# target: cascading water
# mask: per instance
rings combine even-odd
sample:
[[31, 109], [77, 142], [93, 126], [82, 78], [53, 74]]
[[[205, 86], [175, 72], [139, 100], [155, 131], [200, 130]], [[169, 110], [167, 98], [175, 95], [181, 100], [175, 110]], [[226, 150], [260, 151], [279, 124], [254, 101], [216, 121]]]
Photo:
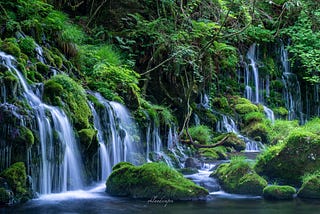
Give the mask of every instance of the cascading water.
[[[16, 61], [13, 57], [2, 52], [0, 52], [1, 63], [5, 66], [18, 78], [24, 92], [24, 97], [32, 108], [34, 110], [39, 130], [40, 150], [39, 152], [41, 157], [40, 166], [37, 165], [33, 166], [31, 170], [34, 182], [34, 189], [41, 194], [49, 194], [53, 192], [61, 192], [69, 190], [79, 189], [83, 186], [82, 175], [82, 167], [80, 159], [80, 154], [78, 150], [72, 127], [65, 113], [58, 108], [44, 104], [38, 96], [33, 92], [20, 72], [15, 66]], [[50, 116], [46, 116], [48, 112]]]
[[97, 171], [98, 173], [97, 177], [98, 181], [102, 181], [104, 180], [111, 174], [112, 168], [107, 149], [106, 145], [100, 117], [91, 102], [89, 102], [89, 106], [92, 112], [94, 121], [94, 126], [97, 131], [97, 136], [99, 145], [98, 152], [99, 155], [98, 160], [98, 167]]
[[[259, 74], [259, 70], [256, 62], [257, 60], [257, 51], [258, 53], [257, 45], [254, 43], [255, 44], [251, 45], [248, 51], [247, 56], [250, 62], [250, 67], [247, 63], [245, 66], [245, 97], [251, 101], [252, 102], [262, 104], [264, 108], [265, 113], [268, 119], [269, 119], [273, 124], [275, 119], [273, 111], [269, 108], [263, 104], [264, 100], [264, 97], [261, 92], [264, 88], [268, 97], [269, 95], [270, 89], [269, 87], [270, 83], [269, 76], [266, 77], [266, 80], [261, 80], [260, 82]], [[253, 95], [252, 88], [250, 85], [250, 79], [251, 75], [253, 78], [253, 82], [255, 89], [254, 93]], [[252, 70], [252, 76], [251, 74], [250, 70], [251, 72]]]
[[254, 141], [240, 134], [236, 125], [233, 119], [224, 115], [220, 115], [222, 116], [222, 120], [218, 121], [216, 129], [218, 133], [219, 132], [234, 133], [241, 139], [246, 143], [246, 147], [245, 152], [259, 152], [261, 148], [263, 148], [264, 147], [262, 143], [260, 142]]
[[98, 171], [100, 171], [100, 179], [105, 180], [111, 172], [113, 166], [118, 163], [122, 161], [128, 161], [134, 163], [136, 162], [134, 155], [142, 152], [140, 150], [139, 146], [133, 138], [138, 132], [134, 122], [131, 118], [129, 111], [125, 107], [119, 103], [109, 101], [105, 99], [98, 93], [92, 93], [98, 100], [103, 106], [103, 108], [99, 107], [99, 110], [91, 104], [90, 105], [94, 118], [94, 124], [95, 128], [98, 132], [99, 150], [100, 165]]
[[284, 84], [284, 97], [286, 106], [289, 111], [288, 118], [290, 120], [299, 119], [301, 123], [303, 120], [302, 113], [302, 109], [301, 92], [300, 85], [296, 75], [290, 71], [290, 66], [288, 58], [288, 53], [284, 46], [284, 44], [281, 44], [280, 51], [281, 60], [283, 68], [282, 79], [282, 80]]

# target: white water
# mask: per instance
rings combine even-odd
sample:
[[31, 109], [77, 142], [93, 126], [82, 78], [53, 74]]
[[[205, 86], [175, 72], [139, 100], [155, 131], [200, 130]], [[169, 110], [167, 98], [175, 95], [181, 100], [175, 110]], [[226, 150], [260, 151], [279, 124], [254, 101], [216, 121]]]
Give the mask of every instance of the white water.
[[[16, 62], [13, 57], [2, 52], [0, 52], [0, 57], [3, 65], [5, 65], [19, 80], [24, 92], [24, 96], [34, 111], [38, 125], [40, 140], [41, 159], [40, 166], [35, 166], [33, 178], [35, 190], [42, 194], [49, 194], [53, 192], [61, 192], [69, 190], [73, 190], [82, 188], [83, 184], [81, 170], [82, 172], [82, 165], [80, 160], [80, 156], [75, 139], [71, 124], [63, 111], [55, 107], [44, 104], [38, 96], [33, 92], [21, 73], [14, 65]], [[56, 133], [57, 139], [54, 139], [53, 134], [53, 129]], [[36, 171], [39, 171], [39, 175], [37, 175]], [[51, 114], [48, 117], [46, 113]]]
[[300, 85], [296, 75], [290, 71], [290, 64], [288, 58], [288, 53], [284, 46], [284, 44], [281, 44], [280, 51], [281, 56], [281, 60], [283, 67], [282, 81], [283, 81], [285, 89], [284, 92], [284, 97], [286, 105], [286, 109], [287, 108], [289, 112], [288, 117], [289, 120], [299, 119], [301, 123], [302, 120], [303, 122], [302, 113], [302, 109], [301, 92]]
[[233, 119], [224, 115], [220, 115], [222, 116], [222, 120], [218, 121], [216, 129], [217, 132], [234, 133], [241, 139], [242, 139], [246, 144], [245, 152], [258, 152], [265, 147], [263, 145], [261, 142], [254, 141], [240, 134], [236, 125]]
[[[245, 97], [251, 101], [252, 102], [263, 105], [265, 113], [268, 119], [273, 123], [274, 123], [275, 118], [274, 113], [271, 109], [264, 105], [263, 100], [264, 102], [264, 98], [262, 95], [262, 91], [264, 88], [266, 92], [266, 96], [268, 97], [270, 93], [270, 83], [269, 76], [267, 76], [265, 81], [264, 79], [260, 80], [259, 75], [259, 70], [257, 64], [257, 51], [258, 53], [257, 45], [254, 43], [255, 44], [251, 45], [248, 51], [247, 56], [250, 62], [250, 67], [246, 64], [245, 71], [245, 85], [246, 83], [245, 91]], [[253, 76], [253, 83], [255, 88], [254, 95], [253, 95], [251, 86], [250, 85], [250, 76], [252, 76]], [[251, 70], [253, 75], [252, 75], [251, 75]], [[259, 83], [261, 82], [262, 84]]]
[[102, 111], [98, 114], [94, 106], [91, 103], [90, 105], [94, 118], [94, 124], [95, 128], [98, 132], [99, 150], [99, 162], [98, 171], [100, 175], [100, 180], [104, 181], [111, 173], [113, 166], [122, 161], [135, 162], [134, 154], [140, 153], [139, 147], [133, 138], [133, 136], [138, 134], [138, 133], [135, 123], [131, 118], [129, 111], [122, 105], [118, 103], [109, 101], [105, 99], [98, 93], [93, 94], [104, 107]]

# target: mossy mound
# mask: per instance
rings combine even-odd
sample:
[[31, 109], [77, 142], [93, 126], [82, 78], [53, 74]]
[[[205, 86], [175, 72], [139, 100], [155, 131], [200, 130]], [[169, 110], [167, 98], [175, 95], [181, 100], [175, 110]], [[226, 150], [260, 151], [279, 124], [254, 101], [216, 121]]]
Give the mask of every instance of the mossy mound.
[[303, 180], [303, 183], [301, 187], [298, 192], [298, 197], [303, 198], [320, 199], [320, 172], [318, 172], [313, 174], [305, 176]]
[[258, 195], [262, 195], [263, 190], [267, 185], [267, 181], [258, 175], [252, 168], [251, 164], [243, 157], [233, 157], [230, 163], [225, 163], [220, 165], [215, 172], [214, 172], [209, 176], [213, 177], [217, 177], [223, 189], [228, 192], [232, 193], [243, 194]]
[[[225, 147], [228, 147], [235, 150], [239, 152], [245, 149], [246, 147], [246, 143], [241, 139], [234, 133], [229, 133], [228, 136], [228, 138], [224, 141], [222, 145]], [[217, 142], [222, 139], [225, 135], [221, 135], [220, 138], [215, 140]]]
[[263, 197], [268, 200], [284, 200], [293, 199], [295, 192], [296, 194], [296, 190], [294, 187], [290, 186], [283, 186], [275, 185], [271, 185], [266, 187], [263, 189]]
[[269, 143], [269, 131], [267, 125], [263, 123], [252, 123], [244, 129], [243, 132], [245, 132], [247, 136], [248, 136], [256, 141], [260, 141], [264, 143]]
[[5, 178], [11, 188], [15, 194], [24, 194], [27, 192], [26, 187], [27, 189], [26, 182], [27, 178], [25, 165], [24, 164], [23, 162], [18, 162], [16, 163], [15, 163], [5, 170], [0, 174], [1, 177]]
[[226, 153], [227, 151], [225, 147], [221, 146], [217, 147], [211, 148], [200, 148], [198, 151], [200, 156], [206, 159], [211, 161], [214, 160], [225, 160], [227, 159], [227, 155]]
[[65, 75], [57, 75], [48, 80], [44, 85], [44, 101], [45, 101], [53, 105], [57, 105], [63, 107], [70, 115], [73, 123], [77, 130], [85, 129], [90, 127], [89, 120], [92, 115], [89, 107], [87, 103], [87, 99], [86, 94], [82, 86], [69, 77]]
[[0, 188], [0, 205], [6, 205], [10, 203], [11, 196], [9, 191], [3, 188]]
[[301, 177], [306, 173], [312, 173], [320, 168], [320, 137], [308, 131], [302, 130], [304, 129], [300, 129], [292, 132], [287, 139], [287, 142], [272, 147], [267, 150], [259, 156], [255, 168], [258, 173], [266, 176], [272, 179], [276, 179], [280, 181], [288, 184], [299, 185], [301, 182]]
[[126, 196], [134, 198], [151, 198], [156, 196], [160, 198], [164, 198], [174, 200], [183, 200], [200, 199], [208, 195], [208, 191], [202, 187], [198, 186], [191, 181], [183, 177], [184, 176], [173, 169], [162, 163], [148, 163], [141, 166], [135, 166], [129, 163], [120, 163], [113, 167], [113, 171], [106, 183], [106, 192], [115, 196]]

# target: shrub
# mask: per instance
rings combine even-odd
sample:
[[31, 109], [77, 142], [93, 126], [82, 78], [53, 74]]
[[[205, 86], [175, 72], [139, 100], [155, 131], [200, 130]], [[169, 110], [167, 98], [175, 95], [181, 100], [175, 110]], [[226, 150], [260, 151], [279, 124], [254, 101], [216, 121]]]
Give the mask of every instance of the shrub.
[[201, 144], [207, 144], [211, 143], [212, 132], [209, 127], [208, 127], [204, 125], [199, 125], [201, 126], [193, 126], [189, 128], [189, 133], [194, 141], [197, 141]]

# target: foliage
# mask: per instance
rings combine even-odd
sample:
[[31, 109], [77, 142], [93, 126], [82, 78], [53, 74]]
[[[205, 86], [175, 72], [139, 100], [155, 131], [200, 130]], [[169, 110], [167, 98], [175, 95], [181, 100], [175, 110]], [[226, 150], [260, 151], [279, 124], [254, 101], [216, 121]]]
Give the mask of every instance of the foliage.
[[36, 45], [34, 39], [31, 37], [27, 36], [27, 37], [20, 39], [19, 44], [19, 46], [22, 52], [30, 57], [33, 56], [34, 56], [35, 52]]
[[113, 172], [108, 178], [106, 184], [106, 191], [110, 194], [116, 196], [127, 196], [137, 198], [151, 198], [155, 196], [168, 199], [177, 200], [187, 200], [205, 197], [208, 193], [208, 191], [201, 187], [196, 185], [191, 181], [183, 177], [184, 176], [175, 170], [162, 163], [148, 163], [141, 166], [136, 166], [120, 163], [113, 167]]
[[227, 159], [227, 155], [226, 153], [227, 151], [225, 147], [223, 146], [217, 146], [219, 147], [209, 148], [200, 148], [198, 151], [201, 157], [205, 157], [204, 158], [211, 161], [216, 160], [223, 160]]
[[193, 126], [188, 129], [189, 133], [194, 141], [198, 141], [201, 144], [210, 144], [212, 140], [212, 132], [210, 128], [206, 126], [202, 125], [198, 126]]
[[271, 127], [270, 132], [269, 130], [270, 136], [270, 141], [274, 144], [276, 144], [278, 142], [283, 142], [284, 140], [291, 132], [299, 127], [299, 125], [298, 121], [277, 120], [276, 120], [274, 124]]

